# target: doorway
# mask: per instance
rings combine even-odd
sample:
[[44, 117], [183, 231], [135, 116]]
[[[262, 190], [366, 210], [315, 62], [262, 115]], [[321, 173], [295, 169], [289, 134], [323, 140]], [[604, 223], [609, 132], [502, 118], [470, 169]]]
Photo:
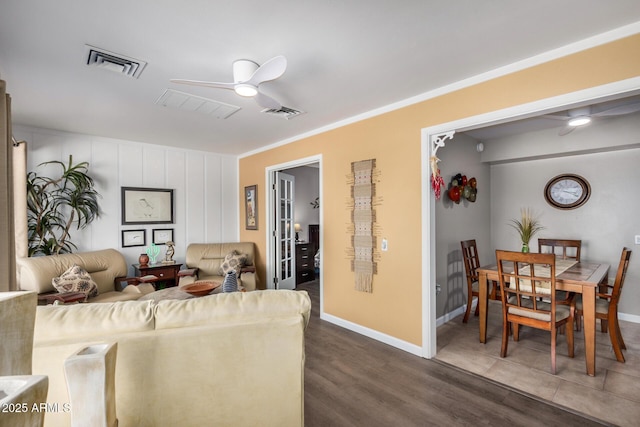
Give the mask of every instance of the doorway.
[[[317, 250], [314, 245], [314, 252], [318, 252], [318, 260], [322, 259], [323, 238], [322, 227], [322, 156], [318, 155], [271, 166], [266, 169], [266, 186], [269, 190], [266, 200], [266, 219], [268, 226], [266, 230], [266, 276], [268, 289], [295, 289], [296, 269], [296, 244], [308, 243], [311, 232], [319, 228]], [[320, 289], [320, 310], [323, 311], [322, 272], [323, 266], [321, 260], [317, 268], [312, 267]], [[289, 201], [283, 199], [281, 178], [290, 183], [291, 194]], [[287, 210], [290, 205], [291, 211]]]
[[451, 122], [428, 128], [422, 129], [422, 182], [427, 184], [422, 187], [422, 239], [423, 243], [422, 254], [422, 323], [423, 327], [422, 348], [422, 357], [431, 358], [436, 355], [436, 259], [435, 234], [435, 198], [429, 184], [431, 171], [429, 160], [437, 149], [445, 149], [447, 142], [451, 140], [456, 132], [463, 132], [503, 123], [508, 123], [588, 103], [624, 97], [637, 93], [640, 78], [631, 79], [542, 100]]

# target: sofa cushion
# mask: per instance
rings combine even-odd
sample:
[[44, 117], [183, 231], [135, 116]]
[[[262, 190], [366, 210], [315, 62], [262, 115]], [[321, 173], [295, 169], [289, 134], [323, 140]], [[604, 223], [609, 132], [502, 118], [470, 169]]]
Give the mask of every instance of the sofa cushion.
[[98, 304], [50, 305], [37, 307], [36, 312], [34, 343], [44, 343], [63, 340], [72, 340], [79, 341], [85, 339], [98, 340], [102, 337], [107, 337], [123, 333], [154, 330], [153, 304], [151, 301], [123, 301], [118, 302]]
[[236, 321], [245, 322], [260, 319], [288, 317], [298, 314], [303, 316], [305, 327], [308, 323], [311, 307], [311, 303], [308, 295], [305, 291], [282, 290], [262, 290], [264, 291], [246, 292], [222, 293], [186, 300], [166, 300], [158, 302], [155, 307], [155, 326], [157, 330], [163, 329], [198, 326], [214, 323], [223, 324]]
[[242, 254], [235, 250], [228, 253], [225, 257], [220, 267], [220, 272], [222, 276], [225, 276], [228, 272], [233, 271], [238, 273], [241, 268], [246, 265], [248, 258], [249, 258], [247, 254]]
[[73, 265], [58, 277], [52, 278], [52, 283], [56, 290], [61, 293], [70, 292], [80, 292], [86, 295], [85, 299], [95, 297], [98, 295], [98, 286], [87, 271], [78, 265]]

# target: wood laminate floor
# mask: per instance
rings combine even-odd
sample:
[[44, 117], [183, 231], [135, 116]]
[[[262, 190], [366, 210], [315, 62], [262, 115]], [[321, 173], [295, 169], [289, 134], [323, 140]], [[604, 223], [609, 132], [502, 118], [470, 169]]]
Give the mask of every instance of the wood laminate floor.
[[455, 367], [441, 361], [424, 359], [319, 319], [319, 284], [315, 281], [300, 285], [297, 289], [307, 291], [311, 297], [313, 309], [306, 335], [305, 390], [305, 427], [326, 426], [473, 426], [480, 425], [503, 426], [590, 426], [607, 424], [560, 407], [478, 375]]

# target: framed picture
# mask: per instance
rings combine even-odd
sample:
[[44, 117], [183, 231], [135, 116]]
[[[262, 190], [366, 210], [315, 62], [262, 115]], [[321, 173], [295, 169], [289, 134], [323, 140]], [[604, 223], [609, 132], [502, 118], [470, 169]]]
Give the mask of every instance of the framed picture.
[[174, 222], [173, 203], [173, 189], [162, 189], [127, 187], [122, 187], [121, 191], [122, 225], [141, 224], [169, 224]]
[[139, 230], [122, 230], [122, 247], [126, 247], [145, 246], [146, 244], [146, 230], [141, 229]]
[[152, 243], [159, 245], [165, 245], [167, 241], [174, 241], [173, 233], [173, 229], [152, 229]]
[[257, 199], [257, 185], [253, 185], [245, 187], [245, 205], [246, 227], [247, 230], [258, 230], [258, 222]]

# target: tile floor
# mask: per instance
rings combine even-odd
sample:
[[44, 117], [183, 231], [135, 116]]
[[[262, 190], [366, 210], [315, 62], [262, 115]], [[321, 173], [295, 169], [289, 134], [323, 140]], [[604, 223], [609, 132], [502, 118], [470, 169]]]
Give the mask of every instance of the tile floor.
[[437, 359], [591, 416], [619, 426], [640, 426], [640, 324], [621, 321], [621, 331], [628, 349], [623, 351], [627, 363], [618, 363], [611, 348], [608, 334], [601, 333], [598, 321], [596, 336], [596, 377], [589, 377], [585, 372], [583, 331], [575, 333], [575, 359], [568, 358], [565, 335], [558, 335], [557, 362], [557, 375], [550, 374], [550, 336], [548, 332], [521, 327], [519, 343], [510, 339], [506, 358], [499, 358], [502, 329], [500, 301], [489, 301], [488, 339], [486, 345], [479, 342], [477, 317], [472, 316], [467, 324], [462, 324], [462, 315], [437, 328]]

